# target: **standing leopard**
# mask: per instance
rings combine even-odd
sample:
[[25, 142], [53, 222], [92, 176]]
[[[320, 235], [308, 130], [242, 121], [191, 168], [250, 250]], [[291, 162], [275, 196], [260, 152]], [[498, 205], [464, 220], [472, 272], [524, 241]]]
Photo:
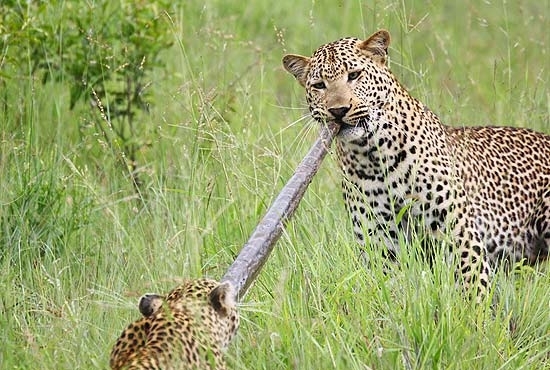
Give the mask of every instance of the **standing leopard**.
[[[548, 257], [550, 238], [550, 136], [527, 129], [506, 127], [452, 127], [444, 125], [430, 109], [409, 94], [387, 67], [387, 54], [390, 38], [388, 31], [380, 30], [365, 40], [346, 38], [321, 46], [310, 58], [298, 55], [285, 55], [283, 65], [306, 90], [306, 97], [312, 117], [320, 123], [336, 123], [340, 126], [336, 141], [336, 150], [339, 166], [343, 173], [343, 194], [356, 237], [363, 248], [372, 243], [383, 243], [387, 257], [394, 259], [398, 250], [399, 234], [409, 240], [415, 231], [441, 239], [450, 237], [451, 250], [458, 255], [458, 270], [462, 276], [465, 288], [475, 292], [481, 297], [486, 293], [491, 269], [501, 260], [516, 261], [524, 258], [531, 265]], [[426, 243], [424, 248], [434, 248], [434, 244]]]
[[234, 287], [229, 283], [222, 283], [209, 279], [188, 280], [164, 296], [153, 294], [147, 294], [141, 297], [138, 308], [144, 317], [132, 323], [122, 332], [111, 353], [110, 366], [113, 370], [124, 369], [130, 370], [183, 369], [226, 369], [223, 352], [236, 333], [239, 325], [239, 318], [236, 306]]

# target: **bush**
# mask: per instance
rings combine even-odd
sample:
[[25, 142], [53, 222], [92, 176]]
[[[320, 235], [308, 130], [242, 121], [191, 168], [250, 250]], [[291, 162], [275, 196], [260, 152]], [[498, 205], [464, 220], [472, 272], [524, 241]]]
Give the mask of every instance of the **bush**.
[[[44, 84], [50, 81], [68, 84], [70, 91], [70, 109], [74, 108], [80, 100], [87, 101], [92, 109], [88, 111], [93, 128], [113, 152], [130, 176], [137, 193], [141, 184], [136, 156], [138, 152], [148, 145], [148, 129], [142, 122], [141, 115], [148, 112], [148, 75], [155, 69], [163, 67], [160, 57], [162, 51], [170, 47], [173, 41], [162, 19], [171, 2], [159, 1], [152, 3], [145, 1], [127, 2], [121, 1], [87, 2], [83, 3], [67, 2], [53, 3], [8, 1], [0, 5], [0, 32], [3, 36], [0, 45], [5, 62], [0, 68], [3, 78], [14, 78], [25, 76], [37, 77]], [[4, 104], [7, 110], [8, 101], [6, 97]]]

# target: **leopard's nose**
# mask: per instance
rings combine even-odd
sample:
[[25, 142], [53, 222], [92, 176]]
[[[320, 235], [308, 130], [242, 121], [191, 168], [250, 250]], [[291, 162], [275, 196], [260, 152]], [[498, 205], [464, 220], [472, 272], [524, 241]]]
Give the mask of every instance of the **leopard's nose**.
[[338, 120], [343, 118], [347, 113], [350, 110], [351, 106], [341, 106], [343, 107], [329, 108], [328, 110], [334, 117], [334, 118]]

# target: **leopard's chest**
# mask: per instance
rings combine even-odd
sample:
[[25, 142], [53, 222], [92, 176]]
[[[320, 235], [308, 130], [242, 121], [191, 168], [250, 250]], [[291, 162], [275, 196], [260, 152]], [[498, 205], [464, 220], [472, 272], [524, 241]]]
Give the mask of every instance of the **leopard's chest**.
[[389, 147], [384, 148], [379, 145], [368, 143], [347, 143], [339, 141], [337, 145], [338, 162], [344, 177], [344, 191], [350, 195], [349, 202], [359, 202], [364, 201], [371, 202], [370, 206], [376, 208], [380, 205], [387, 207], [386, 203], [396, 199], [404, 199], [411, 191], [411, 178], [413, 174], [415, 159], [414, 154], [408, 151], [406, 147], [395, 144]]
[[[444, 141], [437, 141], [437, 135], [433, 134], [436, 139], [431, 141], [431, 145], [426, 146], [412, 139], [407, 141], [392, 140], [394, 141], [374, 140], [358, 142], [346, 142], [342, 140], [337, 142], [338, 161], [343, 175], [343, 194], [346, 206], [351, 216], [357, 238], [362, 242], [366, 238], [365, 231], [383, 242], [391, 250], [397, 250], [396, 241], [398, 232], [403, 232], [407, 238], [413, 230], [418, 230], [419, 222], [424, 224], [423, 228], [436, 232], [446, 232], [448, 220], [452, 218], [450, 210], [456, 202], [458, 193], [454, 187], [458, 184], [455, 170]], [[397, 137], [390, 133], [386, 133], [384, 137]]]

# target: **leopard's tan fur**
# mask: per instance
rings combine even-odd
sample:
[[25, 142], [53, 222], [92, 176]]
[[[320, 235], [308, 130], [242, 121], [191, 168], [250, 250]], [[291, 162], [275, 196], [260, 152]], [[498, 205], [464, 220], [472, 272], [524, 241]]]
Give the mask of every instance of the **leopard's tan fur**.
[[[358, 241], [366, 248], [373, 243], [384, 244], [390, 257], [395, 257], [399, 245], [398, 238], [402, 234], [407, 238], [420, 230], [425, 234], [451, 237], [453, 251], [458, 251], [459, 267], [467, 287], [474, 285], [480, 297], [487, 290], [491, 266], [501, 259], [516, 261], [525, 257], [530, 264], [548, 258], [550, 239], [550, 136], [527, 129], [504, 127], [452, 127], [443, 125], [432, 111], [409, 94], [387, 67], [387, 52], [391, 35], [382, 29], [364, 41], [356, 38], [345, 38], [322, 46], [316, 50], [311, 58], [297, 55], [286, 55], [282, 65], [306, 88], [306, 96], [313, 118], [322, 123], [333, 121], [341, 125], [336, 144], [339, 164], [344, 176], [343, 187], [344, 197]], [[435, 243], [426, 243], [426, 248], [433, 248]]]
[[122, 332], [111, 353], [110, 364], [112, 369], [142, 370], [147, 369], [226, 369], [223, 352], [238, 330], [239, 318], [236, 306], [234, 289], [230, 283], [221, 283], [208, 279], [188, 280], [173, 290], [167, 295], [145, 294], [140, 301], [139, 308], [144, 317], [131, 324]]

